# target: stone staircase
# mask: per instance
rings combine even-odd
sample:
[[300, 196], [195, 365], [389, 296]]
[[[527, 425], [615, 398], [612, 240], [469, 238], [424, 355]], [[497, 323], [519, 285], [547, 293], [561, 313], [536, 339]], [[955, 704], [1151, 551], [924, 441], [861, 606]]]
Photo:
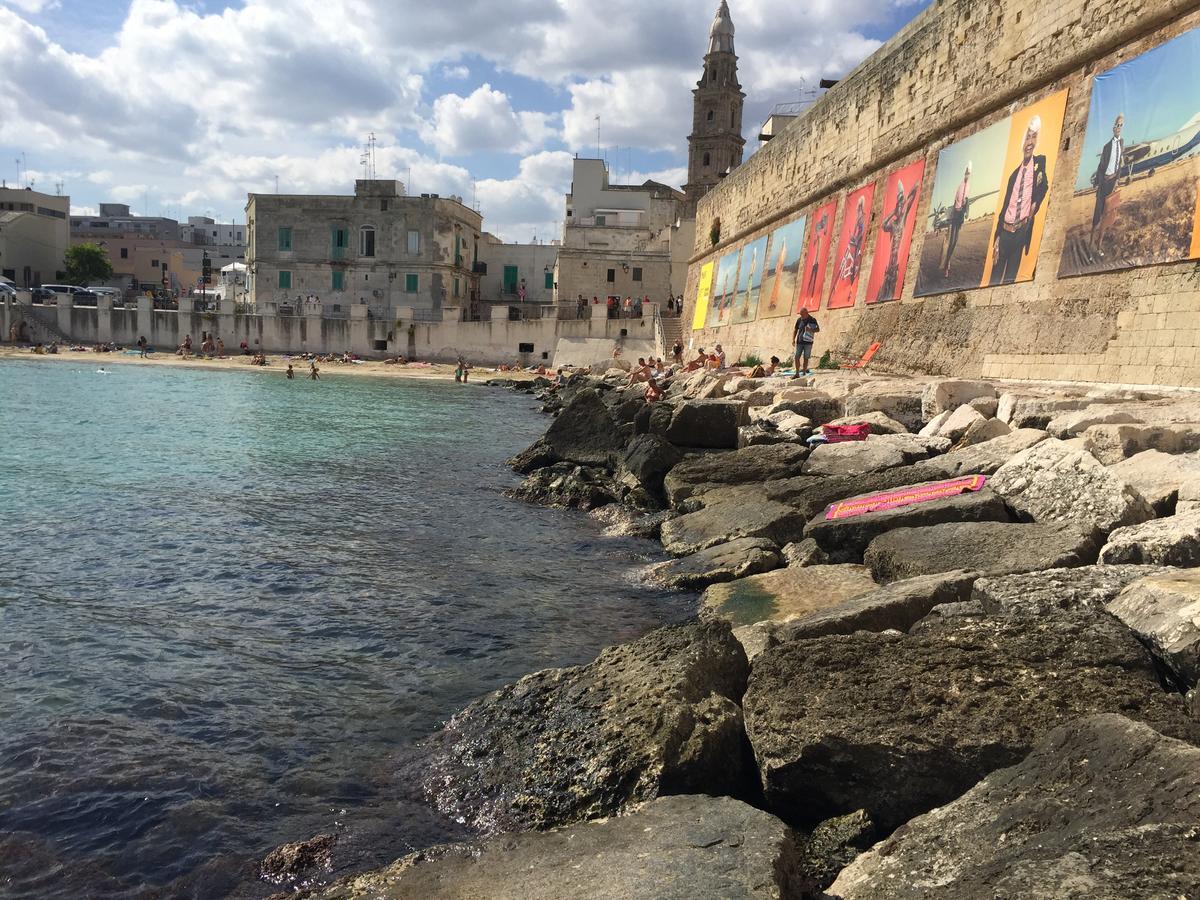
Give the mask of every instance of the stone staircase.
[[671, 358], [671, 349], [677, 341], [683, 346], [682, 336], [683, 336], [682, 320], [681, 316], [664, 316], [660, 314], [658, 318], [658, 333], [659, 343], [657, 356], [661, 357], [669, 362]]
[[[17, 300], [11, 301], [12, 322], [25, 321], [30, 341], [45, 343], [56, 341], [63, 344], [71, 344], [71, 339], [59, 329], [57, 323], [57, 309], [38, 307], [18, 296]], [[7, 341], [8, 334], [2, 336]]]

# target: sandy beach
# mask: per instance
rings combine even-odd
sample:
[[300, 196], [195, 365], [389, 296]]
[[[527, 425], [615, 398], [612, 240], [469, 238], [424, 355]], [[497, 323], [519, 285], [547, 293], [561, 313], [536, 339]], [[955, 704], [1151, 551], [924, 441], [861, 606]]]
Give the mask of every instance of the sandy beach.
[[[268, 365], [264, 367], [251, 365], [249, 356], [230, 356], [208, 359], [194, 355], [187, 360], [173, 353], [153, 353], [145, 358], [126, 351], [105, 352], [60, 350], [57, 354], [35, 354], [30, 347], [0, 343], [0, 359], [13, 359], [94, 364], [98, 366], [122, 365], [244, 371], [271, 376], [283, 376], [290, 361], [298, 378], [308, 378], [309, 360], [274, 354], [267, 355]], [[332, 362], [318, 362], [321, 380], [343, 376], [421, 379], [452, 381], [455, 367], [452, 363], [387, 364], [376, 359], [350, 363]], [[534, 373], [519, 371], [502, 371], [489, 367], [472, 367], [471, 382], [481, 382], [494, 376], [529, 381], [538, 376]]]

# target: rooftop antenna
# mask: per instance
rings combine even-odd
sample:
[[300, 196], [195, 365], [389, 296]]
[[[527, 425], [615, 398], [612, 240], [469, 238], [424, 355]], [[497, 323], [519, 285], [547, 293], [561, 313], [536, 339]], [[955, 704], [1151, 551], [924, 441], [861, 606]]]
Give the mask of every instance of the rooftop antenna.
[[596, 147], [597, 159], [601, 158], [600, 149], [600, 115], [596, 114], [594, 117], [596, 124]]
[[275, 187], [275, 193], [278, 194], [279, 192], [279, 179], [278, 175], [274, 175]]
[[64, 187], [64, 183], [61, 179], [55, 183], [56, 196], [62, 196]]
[[477, 199], [477, 180], [473, 175], [472, 180], [472, 207], [477, 213], [479, 210]]
[[368, 169], [368, 176], [370, 180], [376, 180], [376, 163], [375, 159], [376, 137], [374, 132], [369, 133], [367, 147]]

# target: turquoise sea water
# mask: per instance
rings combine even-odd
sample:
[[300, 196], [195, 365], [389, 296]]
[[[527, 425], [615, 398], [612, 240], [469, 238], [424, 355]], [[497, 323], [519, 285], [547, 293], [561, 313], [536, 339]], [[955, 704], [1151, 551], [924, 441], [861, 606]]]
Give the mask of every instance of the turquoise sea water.
[[331, 375], [321, 382], [286, 381], [278, 371], [234, 373], [110, 366], [104, 376], [91, 360], [0, 362], [0, 516], [6, 549], [0, 587], [0, 896], [257, 896], [272, 889], [255, 881], [253, 863], [279, 842], [338, 832], [342, 864], [371, 865], [446, 836], [443, 823], [408, 801], [395, 775], [397, 754], [471, 700], [532, 670], [589, 660], [602, 647], [691, 614], [694, 597], [648, 589], [636, 577], [658, 548], [649, 542], [603, 536], [594, 519], [508, 501], [499, 492], [516, 481], [502, 461], [532, 441], [547, 425], [528, 397], [476, 386]]

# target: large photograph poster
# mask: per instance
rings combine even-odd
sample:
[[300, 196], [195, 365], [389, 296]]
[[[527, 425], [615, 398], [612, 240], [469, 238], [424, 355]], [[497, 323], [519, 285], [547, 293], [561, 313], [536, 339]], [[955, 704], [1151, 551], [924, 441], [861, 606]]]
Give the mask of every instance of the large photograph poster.
[[816, 209], [811, 216], [812, 223], [801, 273], [801, 282], [795, 308], [797, 314], [803, 307], [813, 312], [820, 307], [820, 302], [827, 266], [836, 210], [836, 198]]
[[832, 309], [853, 306], [858, 284], [871, 214], [875, 184], [871, 183], [849, 194], [846, 199], [843, 211], [842, 226], [835, 260], [833, 278], [827, 308]]
[[1087, 128], [1065, 230], [1066, 234], [1058, 274], [1066, 276], [1103, 272], [1200, 257], [1200, 206], [1197, 199], [1200, 180], [1200, 29], [1195, 29], [1095, 77], [1092, 87]]
[[921, 159], [889, 174], [884, 188], [882, 217], [876, 236], [871, 273], [867, 286], [866, 303], [891, 301], [899, 298], [904, 282], [925, 163]]
[[692, 330], [699, 330], [705, 326], [708, 315], [715, 262], [708, 262], [702, 266], [699, 275], [696, 301], [693, 313]]
[[718, 264], [715, 279], [715, 286], [710, 304], [708, 327], [714, 327], [730, 324], [730, 310], [736, 289], [739, 249], [732, 249], [722, 256]]
[[1034, 103], [939, 152], [914, 294], [919, 297], [1032, 278], [1045, 217], [1047, 196], [1056, 164], [1067, 94], [1064, 90]]
[[732, 320], [735, 324], [749, 323], [757, 317], [760, 288], [765, 265], [767, 234], [745, 244], [742, 250], [737, 293], [734, 301]]
[[777, 228], [772, 232], [768, 246], [767, 269], [763, 277], [758, 314], [760, 318], [770, 318], [788, 315], [792, 310], [792, 299], [796, 296], [799, 285], [801, 263], [804, 247], [804, 235], [807, 218], [802, 216]]

